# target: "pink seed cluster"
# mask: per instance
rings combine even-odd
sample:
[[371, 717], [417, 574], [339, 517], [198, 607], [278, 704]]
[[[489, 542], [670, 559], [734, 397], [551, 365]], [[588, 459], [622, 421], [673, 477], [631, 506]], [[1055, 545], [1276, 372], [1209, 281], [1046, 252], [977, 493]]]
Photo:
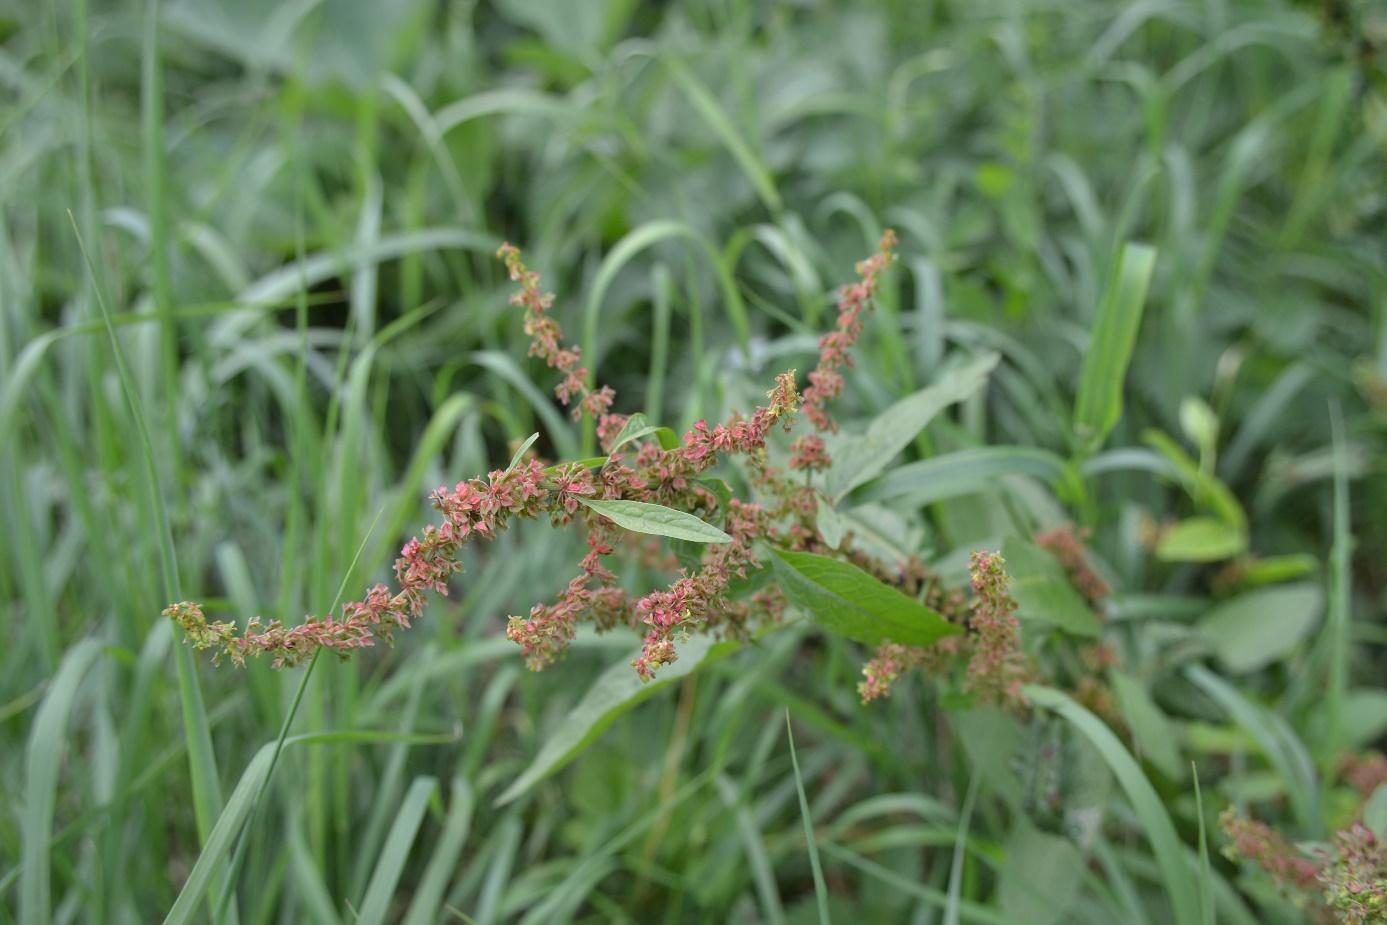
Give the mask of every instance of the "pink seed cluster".
[[838, 296], [838, 315], [835, 328], [819, 340], [820, 355], [817, 366], [808, 376], [809, 384], [804, 391], [804, 411], [819, 431], [837, 432], [837, 424], [828, 414], [826, 405], [841, 394], [844, 384], [842, 369], [853, 365], [851, 350], [862, 334], [862, 314], [871, 307], [881, 274], [893, 261], [897, 237], [889, 228], [881, 237], [877, 253], [859, 262], [855, 267], [859, 281], [841, 287]]
[[589, 370], [581, 364], [581, 351], [577, 345], [563, 345], [561, 325], [548, 313], [554, 302], [554, 294], [542, 292], [539, 275], [524, 265], [519, 248], [505, 242], [497, 253], [506, 266], [512, 280], [521, 286], [511, 298], [511, 304], [525, 308], [524, 330], [531, 339], [528, 355], [543, 359], [551, 367], [563, 373], [564, 377], [554, 391], [561, 403], [566, 406], [573, 405], [571, 412], [574, 419], [579, 419], [585, 412], [598, 421], [606, 415], [615, 398], [614, 390], [604, 385], [592, 391], [585, 385]]
[[1021, 687], [1028, 677], [1028, 667], [1020, 647], [1019, 623], [1015, 615], [1017, 605], [1009, 593], [1009, 578], [1004, 569], [1004, 561], [999, 554], [979, 551], [972, 554], [970, 562], [970, 583], [975, 596], [969, 626], [973, 636], [972, 652], [967, 668], [966, 688], [979, 696], [981, 702], [1016, 708], [1025, 705]]
[[1318, 875], [1325, 902], [1345, 925], [1365, 925], [1387, 921], [1387, 850], [1371, 829], [1360, 822], [1356, 822], [1333, 835], [1332, 853]]
[[1036, 543], [1051, 552], [1064, 567], [1072, 585], [1080, 592], [1101, 617], [1102, 612], [1098, 605], [1112, 592], [1109, 584], [1093, 567], [1089, 560], [1085, 544], [1089, 538], [1088, 531], [1079, 529], [1072, 524], [1065, 524], [1050, 530], [1035, 534]]
[[1246, 859], [1267, 871], [1277, 883], [1305, 890], [1313, 889], [1318, 884], [1318, 868], [1312, 861], [1299, 854], [1295, 847], [1280, 834], [1262, 822], [1240, 816], [1231, 807], [1220, 815], [1220, 824], [1230, 842], [1223, 852], [1231, 860]]
[[[422, 614], [427, 591], [447, 595], [449, 582], [460, 570], [459, 551], [475, 538], [492, 539], [517, 520], [546, 516], [558, 527], [580, 519], [587, 532], [588, 551], [575, 575], [552, 603], [535, 604], [527, 615], [510, 617], [506, 635], [520, 646], [531, 669], [541, 669], [563, 656], [579, 622], [587, 619], [603, 630], [624, 624], [644, 632], [643, 649], [632, 665], [646, 680], [677, 657], [675, 641], [694, 628], [728, 637], [746, 637], [754, 620], [778, 620], [785, 603], [774, 587], [757, 592], [744, 601], [728, 598], [729, 585], [760, 566], [752, 544], [778, 538], [777, 518], [794, 521], [783, 541], [802, 548], [812, 540], [813, 489], [790, 485], [765, 464], [767, 439], [777, 424], [789, 429], [800, 402], [793, 370], [779, 375], [764, 405], [718, 425], [699, 420], [674, 449], [665, 449], [653, 440], [637, 440], [594, 470], [575, 463], [543, 468], [536, 459], [434, 491], [430, 501], [443, 518], [404, 545], [395, 564], [396, 589], [377, 583], [362, 599], [342, 606], [340, 617], [309, 617], [296, 626], [253, 618], [241, 632], [230, 622], [208, 622], [199, 604], [174, 603], [163, 613], [181, 626], [190, 644], [241, 665], [248, 656], [270, 655], [276, 667], [298, 665], [323, 648], [345, 657], [408, 626]], [[720, 519], [733, 542], [707, 545], [695, 571], [682, 573], [673, 583], [631, 602], [604, 561], [629, 536], [581, 504], [588, 498], [638, 500]], [[506, 243], [498, 252], [518, 288], [511, 301], [524, 309], [530, 353], [564, 375], [554, 394], [579, 417], [585, 413], [596, 419], [598, 437], [609, 451], [627, 418], [610, 412], [615, 393], [607, 386], [589, 390], [579, 348], [564, 344], [562, 327], [550, 313], [555, 297], [542, 291], [539, 276], [524, 265], [518, 249]], [[823, 342], [828, 371], [843, 364], [860, 331], [860, 314], [867, 307], [895, 239], [887, 233], [880, 253], [859, 264], [860, 283], [844, 288], [839, 328]], [[754, 482], [779, 500], [770, 507], [734, 500], [722, 503], [704, 479], [720, 458], [743, 457], [752, 469]], [[828, 465], [818, 437], [797, 445], [796, 456], [814, 468]], [[818, 411], [842, 389], [821, 375], [814, 395]]]

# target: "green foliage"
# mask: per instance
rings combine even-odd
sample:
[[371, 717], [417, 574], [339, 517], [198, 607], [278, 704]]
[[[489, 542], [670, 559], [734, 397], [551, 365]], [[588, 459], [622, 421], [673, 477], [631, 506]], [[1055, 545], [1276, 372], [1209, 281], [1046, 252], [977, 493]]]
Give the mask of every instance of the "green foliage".
[[852, 564], [820, 555], [776, 549], [773, 564], [782, 589], [790, 602], [830, 632], [865, 644], [875, 644], [886, 641], [925, 647], [943, 637], [960, 633], [959, 627], [946, 621], [936, 612], [920, 604]]
[[604, 500], [583, 498], [579, 502], [614, 522], [623, 529], [638, 533], [667, 537], [698, 543], [729, 543], [732, 539], [723, 531], [690, 514], [651, 503], [626, 500]]
[[[1387, 551], [1387, 273], [1380, 255], [1387, 197], [1383, 24], [1366, 3], [1272, 3], [671, 2], [321, 3], [76, 1], [0, 4], [0, 549], [0, 922], [706, 921], [1291, 922], [1315, 913], [1316, 896], [1279, 889], [1250, 859], [1229, 860], [1217, 818], [1230, 805], [1301, 843], [1326, 843], [1355, 817], [1383, 836], [1387, 795], [1353, 783], [1387, 733], [1380, 651]], [[890, 226], [901, 240], [833, 406], [832, 469], [793, 476], [818, 494], [728, 589], [737, 604], [784, 593], [784, 622], [762, 633], [678, 639], [678, 659], [645, 684], [631, 671], [638, 635], [580, 631], [563, 662], [532, 674], [504, 633], [508, 618], [560, 593], [585, 549], [580, 532], [535, 523], [465, 550], [465, 572], [398, 643], [293, 671], [210, 669], [157, 614], [166, 603], [197, 595], [214, 621], [275, 614], [291, 624], [390, 575], [400, 543], [430, 520], [428, 491], [532, 458], [592, 469], [756, 409], [776, 372], [813, 369], [819, 338], [835, 326], [833, 290]], [[969, 646], [968, 554], [1001, 551], [1036, 687], [1015, 714], [973, 702], [964, 667], [902, 668], [892, 700], [861, 705], [855, 691], [874, 642]], [[533, 356], [495, 250], [506, 239], [526, 248], [594, 381], [614, 384], [627, 422], [608, 455], [552, 401], [553, 371]], [[702, 479], [718, 509], [690, 513], [590, 500], [625, 531], [613, 567], [627, 593], [663, 585], [725, 540], [730, 499], [755, 497], [757, 473], [724, 465]], [[1073, 522], [1088, 576], [1037, 536]], [[766, 464], [785, 472], [789, 439], [773, 433]]]

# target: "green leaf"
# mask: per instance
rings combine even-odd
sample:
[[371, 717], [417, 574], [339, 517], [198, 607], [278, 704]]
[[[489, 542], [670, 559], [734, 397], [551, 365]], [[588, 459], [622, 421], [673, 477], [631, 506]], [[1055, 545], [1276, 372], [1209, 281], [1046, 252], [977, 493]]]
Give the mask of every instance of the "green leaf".
[[401, 925], [426, 925], [441, 920], [440, 912], [445, 899], [445, 891], [457, 867], [457, 863], [469, 830], [475, 801], [470, 785], [460, 777], [452, 781], [450, 804], [447, 815], [442, 824], [442, 831], [418, 885], [412, 892], [408, 914]]
[[[181, 925], [195, 920], [195, 909], [216, 873], [225, 869], [238, 833], [255, 805], [256, 799], [272, 768], [279, 743], [271, 740], [262, 746], [243, 770], [241, 777], [216, 820], [198, 858], [164, 920], [165, 925]], [[385, 742], [442, 743], [456, 740], [448, 736], [444, 737], [350, 730], [334, 732], [305, 734], [284, 739], [283, 745], [285, 749], [302, 744], [326, 744], [360, 742]]]
[[841, 544], [844, 532], [842, 522], [834, 508], [830, 503], [820, 496], [817, 502], [816, 524], [822, 539], [831, 549], [837, 549]]
[[634, 441], [653, 436], [657, 439], [662, 449], [668, 450], [676, 448], [680, 445], [679, 437], [669, 428], [650, 424], [644, 413], [636, 412], [629, 417], [609, 450], [609, 454], [615, 454], [625, 445]]
[[1163, 561], [1176, 562], [1215, 562], [1231, 558], [1242, 553], [1247, 548], [1247, 537], [1245, 531], [1236, 526], [1212, 517], [1196, 516], [1177, 523], [1163, 534], [1156, 548], [1156, 556]]
[[1283, 718], [1273, 711], [1251, 700], [1217, 674], [1197, 663], [1185, 668], [1185, 676], [1227, 712], [1252, 738], [1275, 771], [1275, 782], [1284, 787], [1289, 801], [1302, 826], [1311, 834], [1319, 831], [1321, 817], [1318, 800], [1319, 789], [1315, 767], [1306, 748]]
[[718, 102], [680, 59], [664, 55], [663, 61], [669, 73], [706, 124], [716, 133], [745, 174], [766, 207], [772, 214], [781, 212], [782, 201], [768, 169], [746, 141]]
[[587, 747], [618, 718], [661, 689], [706, 665], [729, 655], [741, 646], [736, 642], [715, 642], [711, 636], [696, 635], [679, 648], [677, 662], [662, 668], [656, 679], [643, 683], [630, 664], [631, 658], [625, 658], [607, 668], [557, 726], [528, 766], [496, 800], [498, 806], [511, 802], [526, 792], [537, 783], [560, 769]]
[[1324, 604], [1323, 592], [1317, 584], [1306, 582], [1258, 589], [1240, 595], [1215, 607], [1199, 625], [1200, 632], [1212, 643], [1220, 660], [1231, 672], [1244, 672], [1258, 670], [1290, 654], [1307, 636], [1319, 620]]
[[1151, 697], [1144, 684], [1128, 674], [1114, 670], [1109, 673], [1109, 679], [1120, 711], [1131, 729], [1140, 753], [1163, 774], [1173, 780], [1182, 780], [1185, 768], [1179, 753], [1176, 726], [1160, 709]]
[[624, 500], [600, 500], [579, 498], [582, 504], [616, 523], [620, 527], [635, 532], [703, 543], [727, 543], [733, 540], [728, 534], [693, 515], [659, 505], [643, 502]]
[[1099, 449], [1121, 416], [1123, 404], [1123, 386], [1141, 322], [1147, 291], [1155, 264], [1156, 252], [1152, 247], [1128, 242], [1119, 254], [1116, 271], [1098, 311], [1092, 337], [1084, 356], [1074, 416], [1075, 433], [1089, 453]]
[[946, 375], [942, 381], [918, 391], [895, 403], [875, 418], [861, 437], [845, 440], [836, 451], [834, 464], [829, 473], [830, 492], [836, 499], [881, 473], [894, 458], [909, 445], [940, 411], [970, 397], [985, 384], [999, 357], [997, 353], [986, 353]]
[[926, 646], [945, 636], [962, 632], [961, 628], [947, 621], [937, 613], [851, 564], [823, 556], [776, 549], [773, 563], [783, 591], [793, 604], [831, 632], [872, 646], [886, 640], [909, 645]]
[[1018, 617], [1023, 620], [1045, 623], [1072, 634], [1092, 637], [1100, 634], [1100, 625], [1096, 616], [1085, 601], [1073, 587], [1061, 564], [1040, 546], [1012, 536], [1004, 541], [1002, 554], [1012, 580], [1011, 592], [1018, 605]]
[[1373, 792], [1365, 804], [1363, 812], [1363, 822], [1375, 835], [1378, 839], [1387, 838], [1387, 784], [1380, 784]]
[[1225, 484], [1203, 468], [1189, 455], [1179, 443], [1163, 432], [1155, 429], [1146, 429], [1141, 438], [1168, 460], [1176, 470], [1176, 475], [1193, 499], [1224, 522], [1245, 532], [1246, 526], [1246, 515], [1238, 499]]
[[1387, 734], [1387, 691], [1372, 686], [1353, 690], [1346, 695], [1343, 707], [1343, 726], [1348, 739], [1347, 744], [1361, 748]]
[[22, 811], [22, 868], [19, 904], [20, 922], [37, 924], [51, 921], [50, 846], [62, 752], [69, 717], [81, 683], [103, 649], [96, 639], [84, 639], [68, 650], [46, 692], [31, 727], [26, 751], [27, 765], [25, 800]]
[[1319, 569], [1319, 561], [1314, 555], [1302, 553], [1246, 560], [1245, 567], [1240, 562], [1237, 583], [1238, 587], [1243, 589], [1283, 583], [1312, 574]]
[[1010, 811], [1020, 812], [1028, 791], [1017, 770], [1025, 765], [1020, 758], [1026, 746], [1028, 732], [1015, 717], [993, 706], [974, 706], [952, 711], [949, 721], [970, 762], [991, 790], [1005, 801]]
[[997, 478], [1013, 475], [1024, 475], [1039, 478], [1051, 483], [1061, 483], [1068, 480], [1069, 474], [1065, 461], [1049, 451], [1023, 447], [979, 447], [949, 453], [897, 467], [869, 484], [853, 495], [854, 500], [860, 502], [905, 500], [909, 505], [918, 506], [992, 488]]
[[1175, 925], [1197, 925], [1201, 919], [1197, 885], [1183, 847], [1164, 805], [1136, 762], [1109, 728], [1090, 712], [1059, 691], [1041, 686], [1027, 686], [1023, 692], [1036, 706], [1056, 712], [1093, 744], [1117, 779], [1145, 832], [1155, 857], [1157, 868], [1173, 910]]
[[531, 446], [535, 443], [540, 435], [538, 431], [530, 435], [516, 450], [505, 472], [510, 472], [515, 469]]
[[1201, 455], [1211, 455], [1217, 448], [1219, 424], [1217, 416], [1211, 407], [1202, 399], [1196, 396], [1187, 396], [1181, 403], [1179, 410], [1179, 419], [1181, 428], [1189, 441], [1199, 448]]
[[437, 789], [437, 780], [431, 777], [421, 776], [416, 778], [394, 815], [394, 821], [382, 849], [356, 919], [357, 925], [381, 925], [385, 922], [402, 873], [426, 811], [428, 803]]
[[999, 900], [1001, 908], [1011, 921], [1031, 925], [1052, 925], [1063, 918], [1077, 898], [1085, 863], [1078, 850], [1068, 838], [1040, 831], [1022, 816], [1006, 842], [1004, 860], [1000, 869]]

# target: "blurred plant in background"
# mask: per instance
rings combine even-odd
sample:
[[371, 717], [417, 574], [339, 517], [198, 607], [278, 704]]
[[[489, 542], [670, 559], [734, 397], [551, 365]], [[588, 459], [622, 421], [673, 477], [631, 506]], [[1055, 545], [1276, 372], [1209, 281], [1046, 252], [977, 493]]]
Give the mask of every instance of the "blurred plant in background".
[[[0, 517], [0, 629], [0, 922], [99, 921], [721, 921], [1296, 922], [1318, 914], [1374, 922], [1387, 803], [1378, 768], [1387, 712], [1380, 671], [1387, 500], [1387, 280], [1383, 257], [1387, 137], [1379, 13], [1371, 3], [734, 2], [251, 2], [73, 2], [0, 6]], [[668, 452], [667, 438], [762, 407], [777, 372], [812, 369], [835, 322], [832, 289], [894, 227], [900, 259], [844, 330], [857, 362], [824, 366], [836, 427], [765, 450], [798, 502], [777, 513], [789, 541], [731, 594], [786, 597], [780, 628], [690, 637], [648, 683], [632, 672], [641, 634], [574, 632], [563, 665], [532, 675], [500, 628], [540, 599], [565, 607], [574, 563], [603, 555], [576, 533], [528, 523], [457, 552], [471, 579], [395, 643], [284, 672], [199, 666], [160, 609], [199, 594], [208, 624], [241, 634], [253, 613], [323, 613], [389, 577], [395, 552], [425, 516], [428, 489], [489, 472], [590, 459], [627, 432], [626, 466]], [[1018, 633], [1005, 661], [1035, 670], [1012, 712], [979, 702], [937, 655], [970, 639], [916, 636], [921, 611], [966, 628], [970, 557], [999, 551]], [[544, 311], [576, 337], [578, 354], [524, 356], [543, 324], [508, 304], [512, 285], [492, 254], [514, 240], [562, 300]], [[637, 599], [700, 562], [698, 543], [603, 530], [631, 557], [603, 592]], [[1288, 892], [1218, 820], [1225, 809], [1315, 868], [1317, 884]], [[686, 509], [709, 521], [760, 486], [755, 469], [722, 471]], [[570, 398], [617, 393], [625, 421], [571, 423], [548, 390], [567, 379]], [[370, 595], [359, 604], [386, 625], [414, 616]]]

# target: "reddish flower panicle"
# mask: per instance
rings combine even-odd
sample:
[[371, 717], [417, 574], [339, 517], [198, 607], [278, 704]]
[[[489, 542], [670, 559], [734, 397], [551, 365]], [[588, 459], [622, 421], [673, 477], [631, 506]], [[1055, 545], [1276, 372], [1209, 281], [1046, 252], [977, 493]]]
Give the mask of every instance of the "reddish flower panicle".
[[1076, 529], [1073, 524], [1066, 524], [1048, 531], [1035, 534], [1036, 543], [1051, 552], [1063, 565], [1073, 586], [1080, 592], [1101, 617], [1102, 611], [1098, 605], [1112, 592], [1110, 586], [1092, 566], [1089, 561], [1085, 545], [1089, 538], [1087, 530]]
[[997, 553], [974, 552], [970, 561], [971, 586], [976, 597], [969, 623], [974, 636], [972, 653], [967, 670], [967, 688], [978, 695], [981, 701], [1017, 709], [1025, 705], [1021, 689], [1028, 675], [1026, 662], [1020, 648], [1019, 623], [1015, 615], [1017, 605], [1009, 593], [1009, 577], [1005, 571], [1003, 558]]
[[581, 364], [581, 350], [575, 345], [561, 345], [563, 333], [559, 323], [546, 312], [553, 306], [554, 294], [542, 292], [539, 275], [525, 266], [519, 249], [505, 242], [496, 253], [507, 266], [511, 280], [518, 283], [521, 288], [510, 298], [511, 304], [525, 308], [524, 331], [531, 338], [529, 356], [542, 358], [549, 366], [565, 374], [554, 393], [563, 405], [570, 406], [573, 419], [577, 420], [586, 412], [595, 420], [600, 420], [611, 407], [615, 394], [607, 385], [590, 391], [587, 385], [589, 370]]
[[1279, 884], [1291, 886], [1301, 890], [1311, 890], [1316, 887], [1319, 877], [1317, 865], [1299, 854], [1293, 845], [1277, 832], [1262, 822], [1242, 817], [1230, 808], [1221, 813], [1220, 824], [1230, 841], [1223, 853], [1231, 860], [1247, 859], [1267, 871]]
[[887, 230], [882, 236], [877, 253], [855, 265], [859, 281], [842, 287], [839, 292], [836, 329], [824, 335], [819, 342], [820, 354], [817, 366], [809, 375], [809, 384], [803, 395], [805, 413], [819, 431], [836, 432], [838, 427], [826, 410], [826, 404], [840, 396], [844, 383], [840, 369], [854, 365], [850, 352], [860, 336], [862, 327], [862, 314], [871, 307], [879, 276], [894, 260], [894, 250], [897, 240], [893, 231]]

